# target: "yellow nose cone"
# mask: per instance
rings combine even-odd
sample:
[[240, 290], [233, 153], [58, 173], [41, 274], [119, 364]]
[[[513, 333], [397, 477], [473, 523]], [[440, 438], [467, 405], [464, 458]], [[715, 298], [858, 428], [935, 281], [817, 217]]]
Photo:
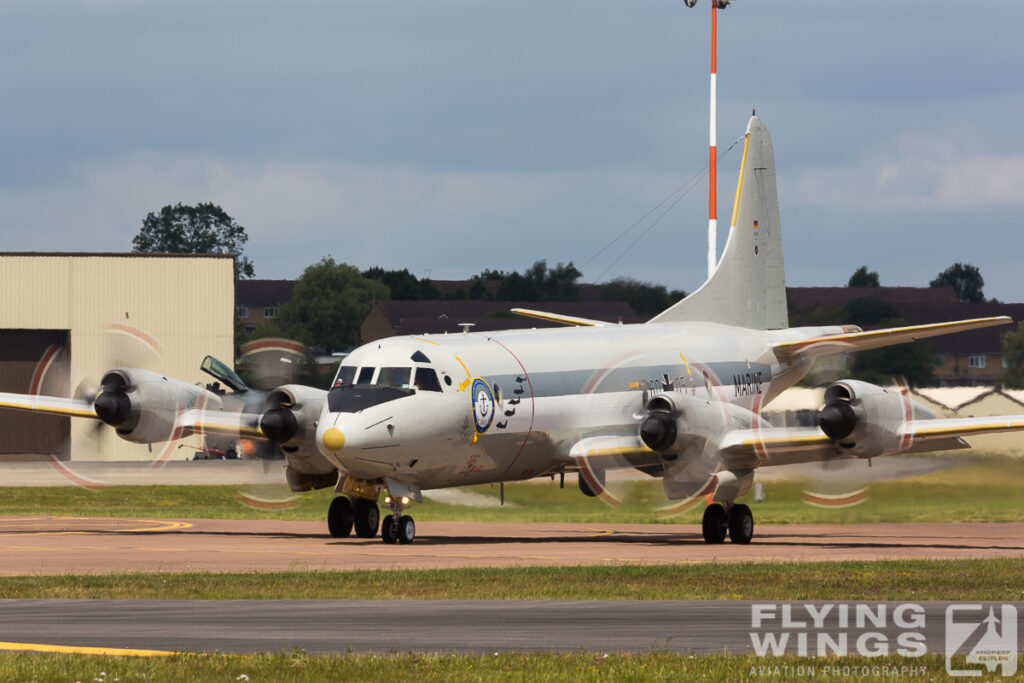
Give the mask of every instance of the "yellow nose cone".
[[341, 451], [345, 443], [345, 437], [342, 431], [336, 427], [331, 427], [324, 432], [322, 439], [324, 446], [329, 450], [333, 452]]

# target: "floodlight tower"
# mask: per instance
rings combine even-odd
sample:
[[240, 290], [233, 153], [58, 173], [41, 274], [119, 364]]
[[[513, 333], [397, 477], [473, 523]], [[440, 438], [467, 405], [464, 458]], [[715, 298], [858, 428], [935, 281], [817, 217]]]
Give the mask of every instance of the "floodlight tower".
[[[709, 163], [709, 212], [708, 235], [708, 277], [710, 278], [717, 264], [717, 132], [716, 128], [717, 110], [717, 10], [726, 8], [732, 0], [711, 0], [711, 41], [710, 86]], [[697, 0], [684, 0], [685, 5], [692, 8], [696, 5]]]

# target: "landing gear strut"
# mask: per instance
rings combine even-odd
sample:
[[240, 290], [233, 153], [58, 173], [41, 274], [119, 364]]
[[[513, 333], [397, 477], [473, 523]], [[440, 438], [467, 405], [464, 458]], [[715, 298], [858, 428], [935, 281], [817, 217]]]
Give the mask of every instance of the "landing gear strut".
[[397, 541], [402, 544], [411, 544], [415, 538], [415, 522], [411, 516], [401, 514], [408, 506], [409, 498], [401, 497], [389, 497], [384, 500], [392, 512], [384, 518], [381, 530], [382, 541], [387, 544], [393, 544]]
[[702, 528], [704, 538], [707, 543], [712, 544], [723, 543], [727, 534], [733, 543], [742, 544], [749, 544], [753, 536], [754, 523], [752, 513], [749, 507], [744, 504], [729, 504], [728, 514], [722, 504], [714, 503], [706, 507], [703, 515]]

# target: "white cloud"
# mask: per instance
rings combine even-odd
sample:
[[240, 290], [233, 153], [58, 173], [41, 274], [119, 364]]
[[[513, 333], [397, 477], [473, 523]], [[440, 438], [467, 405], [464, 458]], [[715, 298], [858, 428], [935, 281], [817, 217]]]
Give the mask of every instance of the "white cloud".
[[917, 138], [898, 141], [888, 148], [864, 155], [851, 165], [798, 169], [792, 200], [804, 204], [847, 208], [885, 210], [955, 210], [988, 209], [994, 206], [1012, 207], [1024, 203], [1024, 154], [1003, 155], [975, 152], [948, 140], [930, 141]]
[[[434, 171], [394, 165], [335, 162], [293, 162], [257, 163], [220, 159], [204, 154], [171, 154], [147, 152], [80, 168], [59, 185], [0, 189], [0, 220], [8, 250], [127, 251], [145, 215], [169, 203], [217, 202], [247, 229], [250, 240], [245, 251], [255, 263], [258, 277], [293, 277], [326, 254], [361, 267], [376, 265], [422, 271], [429, 267], [437, 278], [463, 278], [488, 267], [520, 270], [537, 259], [582, 263], [683, 182], [665, 173], [626, 168], [609, 168], [541, 173], [509, 172]], [[651, 268], [674, 263], [671, 255], [655, 247], [657, 237], [677, 232], [689, 210], [679, 207], [629, 254], [637, 260], [645, 253]], [[594, 264], [591, 278], [603, 270], [650, 222], [619, 242]], [[693, 206], [701, 206], [703, 189], [690, 194]]]

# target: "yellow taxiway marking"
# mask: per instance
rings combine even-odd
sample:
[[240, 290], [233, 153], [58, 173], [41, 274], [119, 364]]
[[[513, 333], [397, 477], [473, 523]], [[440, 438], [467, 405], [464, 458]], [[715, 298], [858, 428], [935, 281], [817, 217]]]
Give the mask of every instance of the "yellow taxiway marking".
[[8, 650], [81, 654], [147, 657], [179, 655], [183, 653], [171, 651], [136, 649], [91, 647], [28, 643], [0, 642], [0, 650]]
[[[181, 530], [193, 527], [193, 523], [167, 520], [137, 519], [127, 519], [123, 522], [130, 524], [147, 524], [153, 526], [142, 526], [123, 528], [113, 526], [100, 530], [91, 529], [87, 530], [45, 530], [30, 532], [6, 532], [0, 531], [0, 536], [32, 536], [113, 533], [164, 532]], [[12, 522], [28, 522], [49, 521], [57, 523], [66, 522], [93, 521], [109, 521], [108, 518], [86, 517], [60, 517], [46, 518], [39, 517], [35, 518], [21, 518], [10, 520], [0, 520], [0, 530]]]
[[586, 534], [586, 537], [598, 537], [603, 536], [614, 535], [619, 532], [609, 529], [592, 529], [587, 530], [595, 533]]

